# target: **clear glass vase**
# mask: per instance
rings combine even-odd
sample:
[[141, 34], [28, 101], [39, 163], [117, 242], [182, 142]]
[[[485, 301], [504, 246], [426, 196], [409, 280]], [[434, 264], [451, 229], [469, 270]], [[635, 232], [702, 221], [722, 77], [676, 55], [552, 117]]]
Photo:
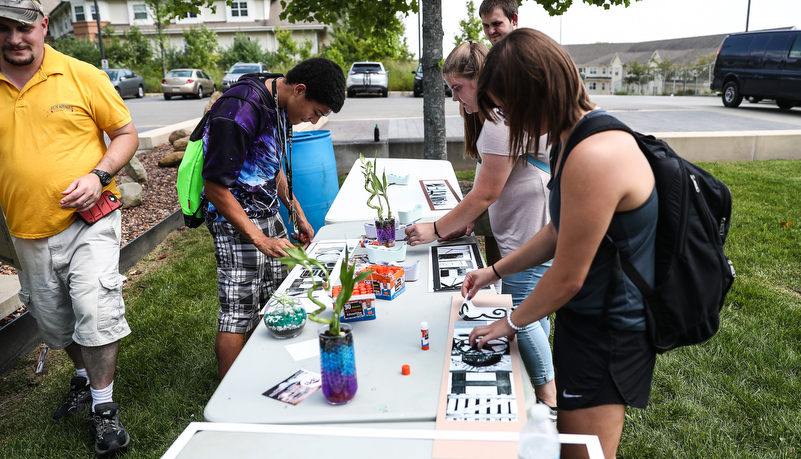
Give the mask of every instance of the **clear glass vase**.
[[378, 244], [387, 247], [393, 247], [395, 244], [395, 237], [396, 233], [395, 228], [395, 217], [385, 219], [375, 219], [375, 224]]
[[274, 337], [280, 339], [286, 339], [295, 337], [301, 333], [306, 323], [306, 310], [298, 303], [289, 306], [280, 304], [270, 307], [264, 316], [264, 321], [267, 328]]
[[321, 327], [318, 331], [320, 349], [321, 369], [321, 388], [324, 396], [328, 402], [333, 405], [347, 404], [354, 397], [358, 387], [351, 324], [340, 324], [341, 335], [330, 335], [328, 325]]

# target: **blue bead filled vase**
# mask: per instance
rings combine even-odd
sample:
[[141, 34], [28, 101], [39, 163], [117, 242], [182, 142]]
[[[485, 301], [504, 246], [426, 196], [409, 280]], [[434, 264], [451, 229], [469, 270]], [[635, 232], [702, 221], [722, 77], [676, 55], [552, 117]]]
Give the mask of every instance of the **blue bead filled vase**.
[[340, 335], [334, 335], [330, 334], [328, 325], [321, 327], [318, 331], [320, 349], [321, 375], [321, 386], [324, 397], [331, 405], [340, 405], [348, 403], [354, 397], [358, 387], [355, 363], [355, 358], [352, 331], [352, 325], [341, 323], [340, 328]]

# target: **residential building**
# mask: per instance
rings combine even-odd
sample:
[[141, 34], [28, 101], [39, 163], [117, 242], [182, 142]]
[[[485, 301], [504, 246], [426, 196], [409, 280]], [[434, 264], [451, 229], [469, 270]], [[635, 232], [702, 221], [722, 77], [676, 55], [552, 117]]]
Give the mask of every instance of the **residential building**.
[[[644, 78], [639, 82], [625, 81], [633, 62], [656, 69], [665, 58], [680, 67], [690, 67], [702, 56], [714, 55], [727, 34], [704, 36], [662, 40], [637, 43], [601, 43], [564, 46], [581, 73], [585, 73], [585, 84], [590, 95], [612, 94], [623, 91], [649, 95], [662, 94], [671, 82], [681, 78], [681, 84], [686, 86], [689, 75], [666, 75], [656, 72], [652, 78]], [[707, 81], [706, 74], [701, 74], [702, 80]]]
[[[184, 17], [174, 21], [163, 29], [168, 39], [168, 46], [183, 50], [183, 30], [203, 25], [217, 33], [219, 45], [223, 48], [230, 47], [237, 33], [243, 33], [251, 40], [258, 40], [262, 48], [268, 51], [275, 51], [278, 47], [275, 32], [279, 29], [292, 31], [294, 41], [301, 43], [308, 39], [312, 44], [312, 53], [317, 53], [322, 45], [330, 41], [329, 26], [315, 22], [291, 23], [278, 17], [282, 10], [280, 0], [247, 0], [233, 2], [228, 6], [225, 1], [214, 1], [215, 11], [204, 7], [199, 14], [189, 13]], [[45, 0], [45, 7], [50, 19], [50, 34], [54, 39], [65, 36], [96, 38], [97, 30], [94, 0], [81, 0], [61, 1]], [[143, 34], [153, 40], [155, 50], [157, 30], [150, 7], [142, 0], [97, 0], [101, 26], [112, 25], [116, 35], [121, 35], [133, 26], [137, 26]], [[47, 9], [47, 4], [55, 5]]]

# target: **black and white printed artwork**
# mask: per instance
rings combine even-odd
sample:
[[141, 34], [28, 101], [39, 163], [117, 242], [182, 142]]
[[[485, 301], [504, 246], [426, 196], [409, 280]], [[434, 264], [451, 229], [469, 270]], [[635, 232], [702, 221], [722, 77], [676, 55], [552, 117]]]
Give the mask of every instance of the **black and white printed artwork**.
[[426, 194], [431, 210], [449, 210], [455, 208], [458, 204], [460, 200], [447, 180], [420, 180], [421, 185]]
[[[429, 291], [460, 291], [463, 283], [468, 272], [485, 267], [476, 242], [467, 244], [432, 246], [430, 250], [430, 266]], [[486, 288], [494, 292], [494, 287], [490, 286]]]
[[509, 340], [505, 337], [489, 341], [481, 351], [469, 344], [469, 335], [473, 328], [492, 323], [488, 321], [454, 322], [454, 331], [450, 362], [446, 414], [446, 419], [451, 420], [478, 421], [518, 421], [518, 407], [513, 382], [511, 357]]

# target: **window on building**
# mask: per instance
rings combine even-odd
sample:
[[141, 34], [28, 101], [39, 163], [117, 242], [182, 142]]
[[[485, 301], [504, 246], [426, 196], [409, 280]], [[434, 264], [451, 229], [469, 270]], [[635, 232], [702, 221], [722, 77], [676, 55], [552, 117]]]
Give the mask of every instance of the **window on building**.
[[596, 88], [596, 82], [589, 82], [588, 85], [590, 90], [595, 90]]
[[617, 68], [615, 68], [615, 73], [614, 71], [615, 76], [618, 76], [619, 74], [619, 69]]
[[231, 12], [233, 17], [247, 17], [248, 13], [247, 2], [233, 2], [231, 5]]
[[605, 83], [602, 83], [602, 85], [601, 90], [605, 90]]
[[604, 74], [606, 74], [606, 70], [608, 70], [604, 67], [603, 69], [602, 67], [602, 74], [606, 75]]
[[75, 21], [77, 22], [81, 22], [86, 21], [86, 17], [83, 5], [79, 5], [74, 7], [75, 13]]
[[198, 14], [194, 12], [187, 12], [186, 14], [185, 12], [184, 18], [197, 18], [198, 16]]
[[95, 9], [94, 5], [90, 5], [90, 7], [92, 15], [92, 20], [98, 20], [98, 15], [96, 10]]
[[592, 75], [598, 74], [597, 73], [597, 68], [593, 67], [592, 66], [589, 70], [589, 74]]
[[142, 20], [147, 19], [148, 15], [147, 14], [146, 4], [139, 4], [137, 5], [133, 5], [133, 9], [134, 17], [135, 20]]

